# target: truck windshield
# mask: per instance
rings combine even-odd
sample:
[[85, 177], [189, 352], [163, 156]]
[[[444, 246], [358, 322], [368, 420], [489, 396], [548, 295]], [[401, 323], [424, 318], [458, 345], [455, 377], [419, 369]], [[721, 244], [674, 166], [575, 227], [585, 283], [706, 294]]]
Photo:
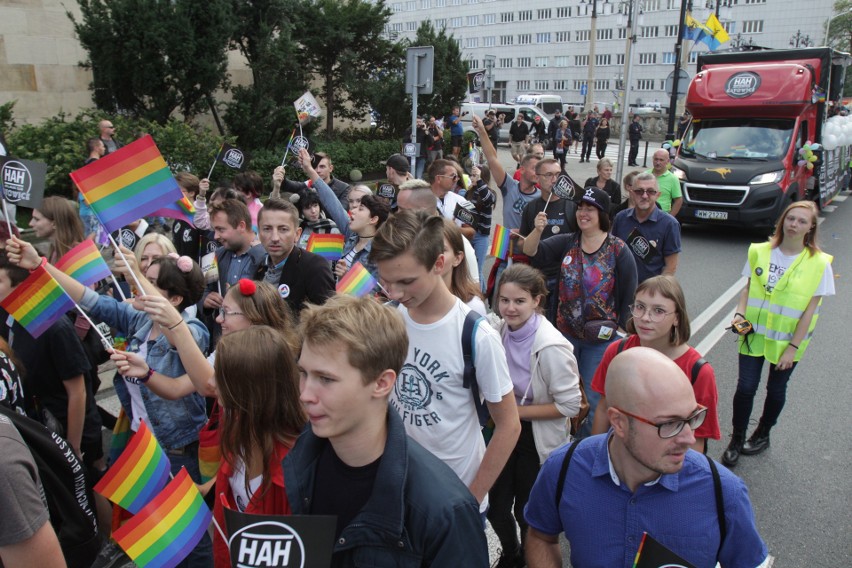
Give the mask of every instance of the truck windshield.
[[562, 111], [563, 105], [561, 101], [547, 101], [541, 103], [540, 106], [543, 112], [549, 116], [552, 116], [557, 110]]
[[723, 158], [765, 160], [780, 160], [786, 153], [791, 141], [794, 125], [794, 121], [790, 119], [739, 119], [704, 119], [693, 122], [683, 138], [686, 142], [682, 145], [681, 154], [685, 157]]

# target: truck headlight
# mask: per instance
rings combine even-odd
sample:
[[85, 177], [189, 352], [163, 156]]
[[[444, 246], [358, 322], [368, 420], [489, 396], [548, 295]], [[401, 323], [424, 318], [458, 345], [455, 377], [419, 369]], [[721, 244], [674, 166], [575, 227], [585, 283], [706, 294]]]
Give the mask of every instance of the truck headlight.
[[672, 165], [670, 170], [673, 175], [679, 180], [682, 181], [686, 179], [686, 175], [685, 171], [679, 168]]
[[777, 171], [764, 173], [756, 176], [749, 181], [749, 185], [757, 185], [764, 184], [777, 183], [784, 179], [785, 170], [779, 170]]

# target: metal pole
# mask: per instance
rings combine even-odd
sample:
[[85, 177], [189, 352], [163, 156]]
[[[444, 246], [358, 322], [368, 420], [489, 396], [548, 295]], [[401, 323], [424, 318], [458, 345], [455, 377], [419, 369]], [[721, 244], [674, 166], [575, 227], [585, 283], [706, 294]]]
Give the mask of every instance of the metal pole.
[[595, 61], [596, 32], [597, 28], [597, 4], [598, 0], [590, 0], [592, 4], [592, 9], [589, 52], [588, 72], [587, 83], [587, 93], [585, 103], [585, 110], [587, 113], [592, 109], [594, 102], [594, 83]]
[[[628, 39], [626, 55], [626, 68], [624, 76], [624, 103], [622, 111], [621, 128], [618, 153], [619, 158], [617, 161], [615, 182], [621, 184], [624, 162], [624, 158], [625, 142], [629, 123], [628, 118], [629, 101], [631, 86], [631, 74], [633, 63], [632, 55], [633, 53], [632, 44], [636, 43], [637, 39], [638, 19], [638, 4], [639, 0], [632, 0], [630, 7], [630, 36]], [[634, 4], [636, 8], [634, 11]]]
[[674, 73], [672, 83], [672, 93], [670, 98], [669, 111], [666, 140], [674, 140], [675, 136], [675, 113], [677, 105], [679, 83], [680, 63], [683, 41], [683, 35], [685, 24], [685, 16], [687, 8], [687, 0], [682, 0], [681, 5], [677, 40], [675, 46], [675, 56]]
[[[412, 72], [413, 79], [412, 92], [412, 114], [411, 137], [411, 143], [416, 145], [417, 141], [417, 125], [418, 93], [420, 88], [418, 70], [419, 72], [419, 61], [420, 55], [419, 53], [414, 56], [414, 68]], [[416, 171], [416, 167], [417, 153], [410, 157], [410, 161], [411, 174], [414, 176]]]

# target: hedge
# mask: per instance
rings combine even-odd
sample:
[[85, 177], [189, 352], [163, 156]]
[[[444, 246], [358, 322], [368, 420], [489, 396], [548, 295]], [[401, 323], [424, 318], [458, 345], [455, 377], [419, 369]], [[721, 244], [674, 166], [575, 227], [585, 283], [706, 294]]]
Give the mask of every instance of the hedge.
[[[68, 173], [83, 166], [86, 157], [85, 144], [87, 139], [98, 135], [97, 122], [106, 117], [98, 111], [86, 110], [74, 117], [62, 113], [39, 124], [13, 127], [6, 134], [9, 150], [16, 157], [48, 163], [46, 186], [46, 195], [72, 196], [72, 184]], [[142, 134], [151, 134], [172, 171], [190, 171], [201, 177], [206, 177], [216, 154], [223, 141], [232, 141], [210, 131], [178, 120], [171, 120], [163, 125], [148, 121], [117, 116], [110, 118], [116, 127], [116, 138], [126, 144]], [[348, 181], [351, 170], [357, 169], [365, 173], [385, 172], [380, 162], [400, 149], [400, 140], [374, 140], [375, 132], [366, 130], [361, 132], [364, 139], [348, 142], [316, 140], [315, 150], [327, 152], [333, 158], [336, 176]], [[273, 169], [281, 163], [286, 144], [283, 140], [279, 149], [253, 151], [246, 149], [252, 157], [248, 167], [260, 173], [265, 180], [270, 180]], [[232, 176], [235, 172], [218, 163], [213, 175], [214, 180]], [[359, 133], [351, 130], [341, 134], [341, 138], [349, 140], [357, 139]], [[290, 167], [287, 176], [295, 178], [303, 177], [299, 169]], [[14, 123], [10, 120], [5, 120], [7, 128]]]

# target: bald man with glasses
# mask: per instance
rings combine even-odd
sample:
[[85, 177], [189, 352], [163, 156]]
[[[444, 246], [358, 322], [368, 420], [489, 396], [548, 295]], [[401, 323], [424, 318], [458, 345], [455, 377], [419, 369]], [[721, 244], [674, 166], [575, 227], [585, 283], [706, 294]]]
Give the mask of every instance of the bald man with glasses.
[[674, 217], [657, 207], [657, 200], [660, 195], [657, 179], [652, 172], [645, 172], [636, 176], [631, 191], [634, 207], [619, 212], [615, 217], [612, 227], [612, 234], [620, 238], [627, 244], [634, 256], [637, 266], [639, 283], [653, 276], [664, 274], [674, 275], [677, 269], [678, 261], [682, 246], [680, 225]]
[[579, 568], [596, 566], [631, 568], [645, 533], [673, 553], [695, 566], [712, 567], [718, 562], [724, 567], [747, 568], [767, 566], [768, 550], [759, 535], [745, 483], [722, 466], [690, 448], [695, 441], [694, 432], [704, 421], [707, 409], [696, 402], [690, 382], [681, 369], [665, 355], [653, 349], [638, 347], [623, 352], [614, 358], [607, 374], [606, 392], [611, 431], [556, 450], [544, 464], [535, 483], [524, 515], [529, 527], [526, 546], [528, 568], [555, 568], [564, 566], [558, 536], [563, 531], [570, 545], [572, 567]]
[[104, 144], [106, 150], [105, 155], [114, 152], [123, 146], [124, 144], [114, 138], [116, 130], [112, 121], [108, 120], [101, 120], [98, 125], [99, 131], [99, 137]]

